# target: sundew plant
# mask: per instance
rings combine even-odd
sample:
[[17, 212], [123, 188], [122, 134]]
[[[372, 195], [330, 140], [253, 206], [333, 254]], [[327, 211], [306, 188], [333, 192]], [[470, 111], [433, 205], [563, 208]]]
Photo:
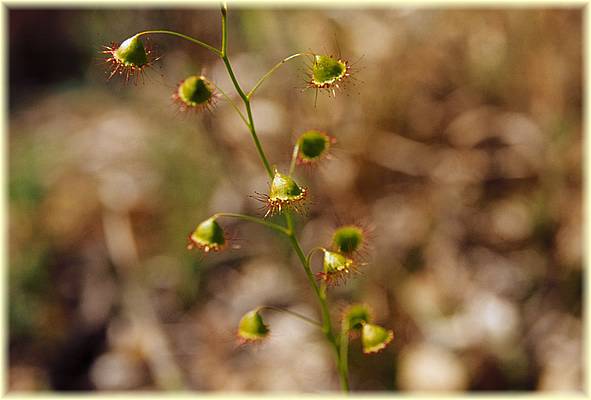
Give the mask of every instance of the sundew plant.
[[[330, 245], [315, 247], [306, 252], [302, 249], [294, 225], [294, 214], [302, 210], [309, 194], [308, 189], [298, 184], [295, 175], [298, 165], [315, 164], [325, 159], [335, 141], [334, 136], [322, 131], [311, 129], [301, 133], [295, 142], [288, 171], [280, 171], [270, 162], [258, 137], [251, 107], [256, 91], [279, 68], [288, 61], [303, 57], [310, 59], [307, 86], [316, 91], [326, 91], [334, 97], [337, 91], [350, 76], [351, 68], [348, 62], [333, 56], [308, 52], [296, 53], [281, 60], [259, 79], [257, 83], [248, 91], [243, 88], [233, 70], [227, 50], [228, 43], [227, 7], [224, 3], [221, 7], [221, 46], [218, 48], [187, 35], [167, 30], [150, 30], [137, 33], [119, 44], [113, 44], [102, 52], [107, 55], [109, 79], [119, 75], [126, 81], [137, 81], [141, 76], [157, 59], [152, 50], [146, 47], [143, 38], [153, 35], [172, 35], [207, 49], [220, 59], [224, 65], [242, 104], [237, 104], [213, 82], [201, 73], [187, 77], [179, 84], [172, 97], [182, 110], [191, 111], [213, 110], [215, 100], [221, 97], [230, 103], [242, 120], [254, 143], [263, 167], [268, 175], [268, 193], [257, 193], [257, 199], [264, 203], [265, 210], [261, 216], [219, 212], [198, 224], [188, 238], [188, 248], [208, 253], [222, 251], [230, 240], [220, 222], [225, 218], [235, 218], [262, 225], [275, 231], [288, 241], [296, 254], [318, 304], [320, 322], [287, 309], [262, 305], [248, 312], [236, 323], [238, 340], [245, 344], [265, 340], [272, 328], [265, 324], [263, 316], [266, 311], [284, 312], [320, 329], [333, 352], [342, 391], [349, 391], [348, 352], [350, 338], [360, 338], [364, 354], [374, 353], [384, 349], [393, 338], [393, 332], [374, 323], [368, 306], [361, 304], [351, 305], [342, 313], [339, 330], [331, 319], [328, 295], [331, 287], [345, 281], [355, 273], [362, 263], [360, 255], [366, 246], [367, 233], [363, 227], [354, 224], [341, 226], [334, 231]], [[318, 272], [313, 272], [313, 257], [317, 253], [322, 262]], [[275, 215], [281, 216], [283, 223], [271, 222], [268, 218]]]

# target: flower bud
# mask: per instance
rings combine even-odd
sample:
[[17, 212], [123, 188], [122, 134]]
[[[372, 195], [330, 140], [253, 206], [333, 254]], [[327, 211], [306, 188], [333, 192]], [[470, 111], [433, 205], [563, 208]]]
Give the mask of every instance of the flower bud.
[[371, 314], [370, 309], [366, 305], [360, 304], [356, 304], [348, 307], [345, 311], [343, 315], [343, 320], [344, 326], [347, 331], [354, 330], [361, 330], [364, 324], [369, 323], [371, 319]]
[[355, 269], [354, 261], [339, 253], [326, 250], [324, 250], [323, 267], [323, 271], [317, 275], [328, 284], [337, 284], [340, 282], [345, 280]]
[[262, 318], [258, 310], [253, 310], [248, 312], [241, 318], [238, 329], [238, 336], [242, 342], [249, 342], [258, 341], [263, 339], [268, 336], [269, 330], [264, 323]]
[[204, 108], [209, 108], [213, 103], [215, 96], [215, 85], [203, 76], [190, 76], [180, 83], [177, 90], [173, 95], [173, 98], [179, 102], [183, 110], [188, 109], [195, 109], [200, 110]]
[[365, 323], [363, 324], [361, 340], [362, 342], [363, 351], [365, 354], [374, 353], [378, 352], [386, 347], [390, 343], [393, 338], [393, 332], [382, 327], [374, 324]]
[[188, 248], [191, 249], [194, 247], [201, 249], [206, 252], [213, 251], [218, 251], [222, 249], [226, 242], [224, 231], [214, 218], [212, 217], [199, 224], [193, 233], [189, 237], [189, 241]]
[[346, 254], [350, 254], [358, 251], [361, 247], [364, 241], [364, 231], [359, 227], [355, 225], [347, 225], [336, 229], [333, 235], [332, 242], [334, 249], [338, 251]]
[[332, 91], [333, 95], [335, 95], [334, 88], [339, 88], [339, 84], [349, 75], [350, 66], [347, 62], [327, 55], [315, 55], [313, 64], [311, 68], [311, 77], [308, 83], [310, 87], [318, 89], [327, 89]]
[[273, 179], [270, 185], [269, 196], [264, 196], [258, 199], [267, 203], [267, 210], [265, 217], [278, 213], [280, 213], [287, 208], [299, 211], [299, 207], [303, 204], [307, 193], [307, 189], [299, 186], [290, 176], [275, 171]]
[[326, 133], [314, 130], [310, 130], [301, 134], [297, 141], [297, 144], [299, 148], [298, 157], [298, 161], [301, 163], [314, 163], [321, 159], [327, 155], [331, 145], [335, 142], [334, 138], [327, 134]]

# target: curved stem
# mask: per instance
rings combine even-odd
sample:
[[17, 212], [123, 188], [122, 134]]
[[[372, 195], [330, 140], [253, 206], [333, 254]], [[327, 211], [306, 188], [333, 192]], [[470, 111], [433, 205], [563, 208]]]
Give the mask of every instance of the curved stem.
[[279, 62], [273, 67], [264, 75], [263, 75], [247, 95], [249, 99], [253, 96], [255, 91], [261, 86], [263, 82], [285, 63], [290, 60], [303, 55], [308, 54], [309, 53], [297, 53], [285, 58]]
[[292, 156], [290, 164], [289, 173], [290, 177], [292, 175], [295, 169], [297, 158], [299, 151], [299, 142], [296, 142], [293, 149]]
[[306, 260], [306, 261], [309, 266], [311, 265], [311, 258], [313, 254], [317, 251], [325, 251], [327, 250], [323, 247], [319, 246], [312, 248], [308, 253]]
[[280, 307], [270, 306], [261, 306], [258, 310], [262, 310], [264, 309], [277, 311], [289, 314], [296, 317], [317, 327], [322, 327], [322, 325], [318, 322], [314, 320], [296, 312], [286, 309]]
[[249, 123], [244, 115], [240, 110], [233, 100], [218, 86], [213, 82], [212, 81], [213, 84], [216, 88], [231, 105], [234, 109], [239, 115], [247, 127], [250, 127]]
[[150, 30], [146, 31], [143, 31], [135, 35], [138, 36], [150, 34], [166, 34], [179, 37], [205, 48], [211, 51], [218, 56], [222, 57], [222, 52], [216, 48], [199, 40], [189, 36], [174, 31], [164, 30]]
[[235, 218], [259, 224], [275, 230], [285, 235], [289, 235], [289, 231], [284, 227], [270, 222], [263, 219], [247, 215], [236, 213], [227, 213], [221, 212], [223, 213], [217, 213], [212, 216], [213, 218], [222, 217], [228, 217]]

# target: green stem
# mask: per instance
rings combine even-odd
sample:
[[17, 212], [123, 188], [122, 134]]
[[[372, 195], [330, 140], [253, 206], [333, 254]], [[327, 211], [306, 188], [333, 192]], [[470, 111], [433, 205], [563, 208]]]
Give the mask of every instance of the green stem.
[[264, 75], [259, 80], [247, 95], [247, 98], [251, 98], [256, 90], [260, 87], [265, 80], [271, 75], [280, 67], [285, 63], [290, 60], [303, 55], [308, 54], [306, 53], [297, 53], [285, 58], [279, 62], [273, 67]]
[[230, 62], [227, 56], [227, 15], [225, 3], [222, 7], [222, 47], [221, 56], [230, 77], [237, 92], [242, 99], [247, 112], [249, 130], [260, 157], [269, 176], [272, 179], [274, 175], [273, 171], [257, 136], [251, 109], [250, 102], [237, 80], [234, 73]]
[[270, 222], [260, 218], [254, 217], [247, 215], [235, 213], [217, 213], [212, 216], [213, 218], [222, 217], [228, 217], [235, 218], [259, 224], [275, 230], [285, 235], [289, 235], [289, 231], [284, 227]]
[[295, 169], [297, 158], [299, 151], [299, 140], [294, 146], [293, 153], [292, 151], [292, 156], [289, 169], [289, 175], [291, 176], [293, 173]]
[[[340, 358], [339, 345], [334, 334], [326, 297], [326, 288], [324, 283], [321, 290], [318, 285], [299, 243], [294, 231], [293, 222], [290, 212], [284, 212], [287, 228], [281, 227], [281, 232], [286, 234], [304, 269], [307, 278], [316, 296], [320, 306], [322, 318], [322, 331], [334, 350], [337, 365], [339, 370], [339, 374], [342, 391], [349, 391], [348, 380], [348, 375], [346, 371], [342, 371]], [[249, 130], [263, 164], [270, 178], [273, 179], [274, 174], [264, 152], [257, 135], [252, 114], [249, 97], [245, 94], [237, 80], [227, 55], [227, 8], [225, 2], [221, 6], [222, 20], [222, 48], [220, 55], [225, 65], [229, 75], [237, 92], [243, 101], [247, 112], [248, 124]], [[263, 82], [270, 73], [267, 73], [264, 77]], [[257, 217], [254, 222], [261, 223]], [[258, 82], [254, 89], [261, 85]], [[274, 67], [271, 72], [279, 67]], [[269, 226], [266, 220], [265, 225]], [[246, 217], [241, 215], [239, 218]]]
[[323, 247], [319, 246], [312, 248], [308, 253], [306, 260], [309, 266], [311, 263], [311, 258], [313, 254], [317, 251], [325, 251], [327, 250]]
[[213, 82], [212, 81], [213, 84], [216, 88], [231, 105], [234, 109], [239, 115], [247, 127], [249, 127], [249, 123], [246, 118], [232, 99], [218, 86]]
[[135, 35], [138, 36], [150, 34], [166, 34], [179, 37], [205, 48], [211, 51], [218, 56], [222, 57], [222, 52], [216, 48], [199, 40], [189, 36], [174, 31], [164, 30], [150, 30], [146, 31], [143, 31]]
[[317, 327], [321, 327], [320, 323], [314, 320], [296, 312], [286, 309], [280, 307], [270, 306], [262, 306], [258, 309], [261, 310], [265, 309], [277, 311], [289, 314], [298, 318]]
[[309, 263], [302, 250], [298, 240], [293, 230], [293, 222], [290, 214], [286, 211], [285, 216], [288, 228], [291, 233], [288, 237], [292, 246], [298, 257], [303, 267], [310, 285], [315, 293], [321, 309], [322, 319], [322, 331], [334, 349], [336, 362], [339, 374], [341, 389], [346, 392], [349, 392], [348, 376], [347, 372], [341, 369], [342, 364], [340, 358], [339, 346], [333, 330], [326, 294], [326, 288], [323, 283], [321, 289], [317, 283], [311, 270]]
[[[347, 387], [348, 385], [348, 359], [349, 337], [349, 333], [348, 328], [343, 321], [340, 336], [340, 343], [339, 347], [340, 351], [340, 358], [339, 371], [341, 378], [341, 385], [343, 382], [347, 382]], [[342, 390], [348, 390], [348, 387], [347, 388]]]

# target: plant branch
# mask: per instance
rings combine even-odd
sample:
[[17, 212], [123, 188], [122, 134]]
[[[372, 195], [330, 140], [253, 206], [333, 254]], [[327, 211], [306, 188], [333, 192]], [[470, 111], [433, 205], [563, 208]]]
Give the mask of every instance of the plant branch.
[[263, 75], [247, 95], [248, 100], [249, 99], [253, 96], [255, 92], [262, 84], [265, 80], [269, 77], [279, 68], [285, 63], [290, 60], [303, 55], [308, 54], [306, 53], [297, 53], [285, 58], [279, 62], [273, 67], [264, 75]]
[[244, 115], [240, 110], [234, 101], [218, 86], [213, 82], [212, 81], [213, 84], [216, 88], [231, 105], [237, 113], [238, 113], [242, 120], [249, 129], [250, 127], [249, 123]]
[[289, 169], [289, 175], [291, 176], [293, 173], [295, 169], [297, 158], [299, 151], [299, 140], [294, 146], [293, 153], [292, 151], [292, 156]]
[[249, 130], [260, 157], [269, 176], [272, 179], [274, 175], [273, 171], [258, 138], [255, 127], [249, 100], [238, 82], [234, 73], [230, 62], [227, 56], [227, 9], [225, 3], [222, 6], [222, 47], [221, 56], [230, 77], [238, 94], [242, 99], [247, 112]]
[[275, 230], [285, 235], [289, 235], [289, 231], [284, 227], [270, 222], [263, 219], [247, 215], [235, 213], [225, 213], [217, 213], [212, 216], [213, 218], [220, 217], [226, 217], [235, 218], [259, 224]]
[[349, 337], [349, 333], [348, 328], [343, 320], [341, 329], [339, 351], [340, 349], [340, 362], [338, 367], [341, 378], [341, 386], [343, 390], [348, 390], [348, 359]]
[[258, 308], [261, 310], [265, 309], [277, 311], [289, 314], [296, 317], [317, 327], [322, 327], [321, 323], [318, 322], [314, 320], [296, 312], [286, 309], [280, 307], [270, 306], [262, 306]]
[[211, 51], [218, 56], [222, 57], [222, 52], [216, 48], [212, 46], [190, 36], [179, 33], [174, 31], [164, 30], [150, 30], [144, 31], [135, 35], [138, 36], [150, 34], [166, 34], [179, 37], [205, 48]]

